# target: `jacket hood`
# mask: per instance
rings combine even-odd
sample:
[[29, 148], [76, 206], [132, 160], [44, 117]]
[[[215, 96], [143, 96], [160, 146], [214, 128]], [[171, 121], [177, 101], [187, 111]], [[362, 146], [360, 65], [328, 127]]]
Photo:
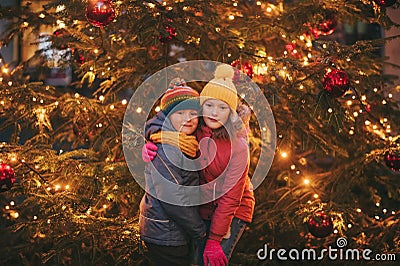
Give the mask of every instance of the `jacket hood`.
[[160, 111], [152, 118], [146, 122], [145, 127], [145, 137], [148, 141], [150, 139], [150, 135], [157, 132], [161, 130], [166, 131], [178, 131], [173, 127], [172, 123], [169, 118], [165, 116], [165, 114], [161, 111]]

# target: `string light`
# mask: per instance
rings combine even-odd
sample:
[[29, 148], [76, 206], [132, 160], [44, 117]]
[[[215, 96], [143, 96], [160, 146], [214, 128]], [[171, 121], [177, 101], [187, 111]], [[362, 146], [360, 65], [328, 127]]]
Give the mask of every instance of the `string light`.
[[56, 12], [60, 12], [64, 10], [65, 10], [66, 6], [64, 5], [58, 5], [56, 8]]
[[12, 163], [13, 161], [13, 163], [17, 161], [17, 157], [14, 153], [10, 159]]
[[358, 209], [357, 207], [356, 212], [361, 213], [362, 211], [359, 207]]
[[304, 179], [304, 181], [303, 181], [305, 185], [309, 185], [310, 184], [310, 180], [308, 179]]
[[19, 217], [19, 213], [17, 211], [13, 211], [9, 214], [15, 219], [17, 219]]
[[155, 111], [155, 112], [159, 112], [161, 110], [160, 106], [156, 106]]
[[288, 153], [286, 152], [281, 152], [281, 154], [280, 154], [282, 158], [287, 158], [288, 157]]
[[127, 104], [127, 100], [125, 99], [123, 99], [121, 103], [123, 104], [121, 105], [126, 105]]

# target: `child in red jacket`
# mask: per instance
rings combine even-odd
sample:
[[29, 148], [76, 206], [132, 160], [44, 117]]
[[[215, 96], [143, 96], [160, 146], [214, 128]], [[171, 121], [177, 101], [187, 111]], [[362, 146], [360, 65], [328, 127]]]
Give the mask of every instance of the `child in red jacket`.
[[208, 239], [203, 253], [204, 265], [210, 264], [215, 265], [221, 264], [221, 253], [229, 260], [235, 247], [245, 228], [246, 223], [251, 222], [253, 214], [255, 201], [252, 187], [248, 173], [249, 162], [250, 156], [246, 137], [243, 133], [243, 122], [237, 113], [238, 99], [236, 89], [232, 81], [234, 72], [231, 66], [225, 65], [219, 65], [215, 72], [215, 78], [209, 81], [200, 94], [200, 102], [203, 117], [199, 122], [199, 129], [196, 134], [200, 145], [201, 156], [200, 163], [205, 167], [202, 172], [200, 183], [205, 184], [213, 183], [211, 196], [208, 190], [202, 194], [208, 196], [209, 203], [200, 206], [200, 214], [208, 226]]

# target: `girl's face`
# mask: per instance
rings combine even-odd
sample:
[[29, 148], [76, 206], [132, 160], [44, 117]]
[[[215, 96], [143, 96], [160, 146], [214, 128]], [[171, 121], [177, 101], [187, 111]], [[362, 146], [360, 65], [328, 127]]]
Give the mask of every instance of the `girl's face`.
[[212, 129], [217, 129], [223, 126], [227, 121], [229, 117], [230, 113], [230, 108], [228, 104], [220, 100], [216, 99], [207, 99], [202, 106], [202, 110], [203, 116], [204, 121], [207, 126]]
[[187, 109], [185, 110], [179, 110], [173, 113], [168, 117], [171, 121], [173, 126], [177, 131], [182, 132], [188, 135], [192, 134], [197, 128], [198, 124], [198, 110]]

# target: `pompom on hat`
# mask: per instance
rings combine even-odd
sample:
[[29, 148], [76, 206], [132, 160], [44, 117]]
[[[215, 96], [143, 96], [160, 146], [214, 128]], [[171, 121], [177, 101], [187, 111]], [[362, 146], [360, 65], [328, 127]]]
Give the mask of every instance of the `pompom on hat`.
[[232, 66], [226, 64], [222, 64], [217, 66], [214, 75], [214, 79], [210, 80], [204, 87], [200, 95], [200, 105], [203, 105], [204, 102], [210, 98], [214, 98], [226, 102], [230, 106], [233, 111], [235, 111], [237, 106], [238, 101], [237, 92], [236, 88], [232, 81], [234, 74], [234, 70]]
[[171, 111], [175, 112], [179, 110], [189, 109], [198, 110], [200, 109], [199, 100], [199, 93], [191, 87], [187, 86], [184, 80], [179, 78], [171, 80], [170, 84], [167, 90], [164, 94], [161, 99], [161, 110], [167, 117]]

